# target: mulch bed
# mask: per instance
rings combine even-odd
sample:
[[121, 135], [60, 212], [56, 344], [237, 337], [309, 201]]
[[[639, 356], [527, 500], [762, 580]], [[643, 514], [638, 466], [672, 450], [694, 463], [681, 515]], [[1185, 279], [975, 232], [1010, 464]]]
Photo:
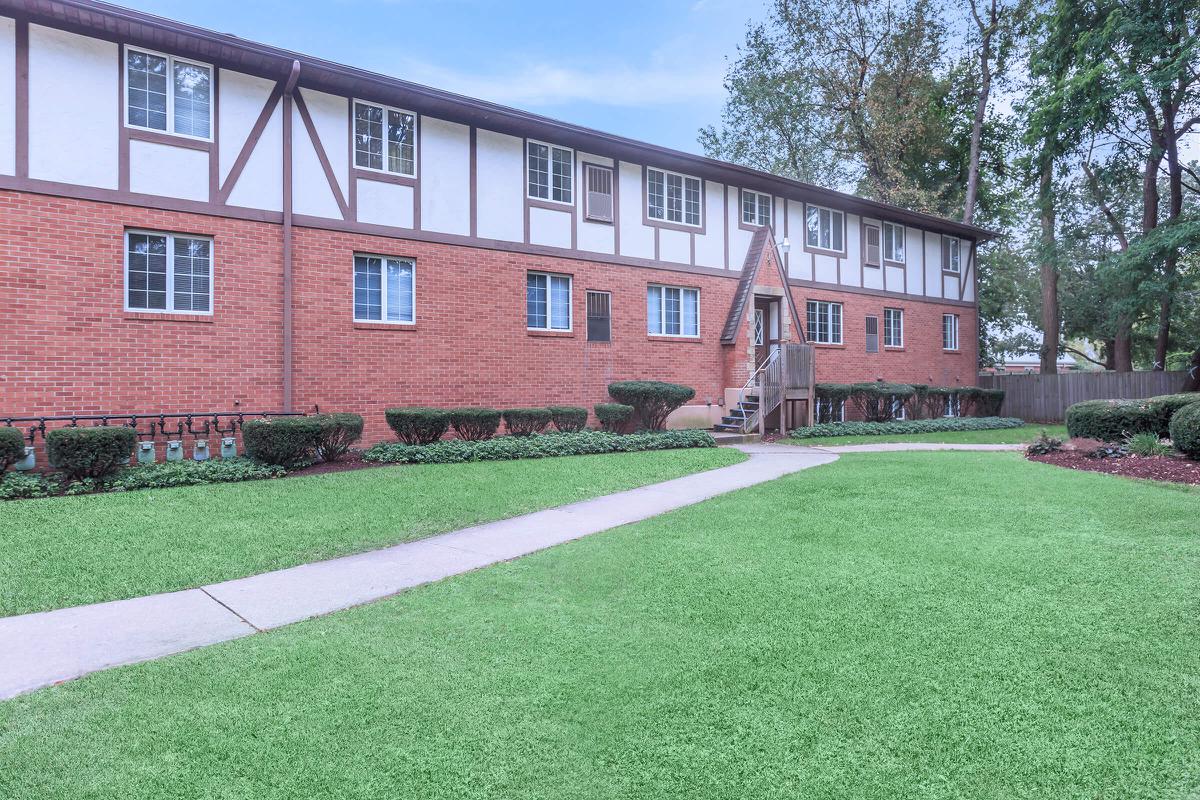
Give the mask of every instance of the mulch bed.
[[396, 466], [388, 464], [364, 461], [360, 452], [350, 451], [339, 460], [331, 463], [323, 462], [318, 462], [307, 467], [288, 471], [287, 476], [312, 475], [386, 466]]
[[1078, 452], [1060, 451], [1044, 455], [1028, 455], [1028, 460], [1060, 466], [1069, 469], [1099, 472], [1127, 477], [1196, 485], [1200, 485], [1200, 462], [1172, 456], [1151, 456], [1147, 457], [1132, 455], [1116, 458], [1090, 458]]

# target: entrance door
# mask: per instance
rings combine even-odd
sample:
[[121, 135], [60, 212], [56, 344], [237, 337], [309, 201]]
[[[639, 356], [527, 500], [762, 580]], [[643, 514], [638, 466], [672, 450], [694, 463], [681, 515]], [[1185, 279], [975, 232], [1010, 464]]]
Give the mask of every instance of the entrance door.
[[778, 301], [774, 299], [756, 297], [752, 322], [752, 335], [755, 346], [755, 368], [761, 366], [767, 359], [772, 351], [779, 348], [779, 328]]

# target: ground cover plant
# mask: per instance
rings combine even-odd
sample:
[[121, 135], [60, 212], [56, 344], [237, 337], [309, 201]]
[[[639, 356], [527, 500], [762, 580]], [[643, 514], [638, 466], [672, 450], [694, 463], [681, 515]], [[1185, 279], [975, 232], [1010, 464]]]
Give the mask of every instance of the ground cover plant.
[[367, 450], [362, 457], [368, 462], [417, 464], [428, 463], [455, 463], [475, 461], [492, 461], [654, 450], [715, 447], [717, 443], [707, 431], [690, 429], [629, 434], [614, 434], [602, 431], [586, 431], [520, 436], [507, 436], [484, 441], [447, 440], [421, 446], [411, 446], [393, 443], [380, 443]]
[[725, 447], [531, 461], [380, 468], [262, 481], [30, 500], [3, 505], [0, 529], [0, 616], [174, 590], [370, 549], [660, 481], [741, 461], [745, 455]]
[[1198, 782], [1194, 744], [1200, 736], [1200, 639], [1194, 614], [1200, 544], [1194, 525], [1199, 491], [1053, 469], [1007, 453], [865, 454], [403, 594], [397, 598], [239, 641], [96, 675], [0, 704], [0, 796], [37, 798], [207, 796], [234, 798], [354, 797], [593, 798], [1011, 798], [1156, 800], [1189, 797]]
[[789, 435], [795, 439], [833, 438], [855, 436], [887, 436], [964, 431], [976, 431], [1021, 428], [1026, 423], [1018, 418], [984, 417], [943, 417], [935, 419], [913, 420], [895, 420], [886, 422], [856, 421], [833, 423], [824, 423], [793, 430]]

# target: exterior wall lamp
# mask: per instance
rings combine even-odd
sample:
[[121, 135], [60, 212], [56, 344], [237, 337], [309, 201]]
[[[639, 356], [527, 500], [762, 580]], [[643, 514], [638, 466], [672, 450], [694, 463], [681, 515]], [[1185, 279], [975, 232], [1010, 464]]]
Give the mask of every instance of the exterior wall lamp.
[[785, 256], [790, 252], [791, 246], [789, 238], [785, 236], [777, 243], [780, 249]]

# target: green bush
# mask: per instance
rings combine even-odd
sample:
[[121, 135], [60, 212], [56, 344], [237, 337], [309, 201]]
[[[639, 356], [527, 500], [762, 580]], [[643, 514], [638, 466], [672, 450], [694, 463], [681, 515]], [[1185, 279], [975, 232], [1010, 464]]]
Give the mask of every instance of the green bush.
[[264, 463], [289, 468], [311, 461], [322, 434], [322, 424], [314, 417], [282, 417], [266, 420], [252, 420], [245, 423], [242, 429], [243, 441], [246, 453], [252, 458]]
[[1062, 450], [1063, 440], [1048, 435], [1045, 430], [1042, 430], [1037, 438], [1027, 446], [1026, 453], [1034, 455], [1044, 455]]
[[129, 463], [137, 438], [134, 428], [122, 426], [97, 426], [93, 427], [70, 427], [51, 430], [46, 434], [47, 456], [51, 465], [67, 474], [70, 479], [79, 480], [91, 478], [101, 482]]
[[1168, 437], [1171, 418], [1175, 413], [1186, 406], [1200, 401], [1200, 392], [1188, 392], [1152, 397], [1147, 400], [1150, 410], [1156, 416], [1157, 434], [1161, 437]]
[[887, 422], [896, 418], [897, 407], [908, 407], [916, 392], [912, 385], [878, 381], [852, 384], [849, 398], [854, 407], [858, 410], [863, 419], [869, 422]]
[[666, 419], [672, 412], [696, 396], [693, 388], [677, 384], [655, 381], [620, 381], [609, 384], [608, 391], [611, 397], [619, 403], [632, 406], [637, 417], [643, 428], [650, 430], [660, 430], [664, 428]]
[[385, 415], [388, 424], [401, 442], [411, 445], [427, 444], [439, 440], [449, 428], [449, 412], [443, 409], [421, 407], [387, 408]]
[[973, 411], [974, 415], [981, 417], [994, 416], [998, 416], [1001, 409], [1006, 392], [1002, 389], [988, 389], [976, 388], [978, 398]]
[[108, 490], [134, 490], [235, 482], [282, 477], [286, 473], [283, 467], [240, 457], [219, 460], [166, 462], [136, 466], [122, 470], [107, 485]]
[[599, 431], [584, 431], [572, 433], [556, 433], [518, 437], [514, 436], [501, 437], [485, 441], [448, 440], [424, 446], [412, 446], [390, 443], [379, 443], [364, 453], [364, 460], [385, 463], [452, 463], [533, 458], [702, 447], [713, 447], [716, 443], [707, 432], [699, 430], [674, 430], [623, 435]]
[[1065, 419], [1069, 435], [1073, 438], [1087, 438], [1107, 442], [1121, 441], [1128, 436], [1145, 432], [1158, 432], [1162, 410], [1153, 410], [1148, 400], [1093, 400], [1074, 404], [1067, 409]]
[[580, 431], [586, 426], [588, 418], [588, 412], [586, 408], [570, 406], [551, 406], [549, 408], [555, 428], [560, 432], [569, 433]]
[[0, 476], [0, 500], [8, 500], [25, 499], [45, 497], [57, 494], [62, 490], [57, 477], [25, 472], [13, 472]]
[[623, 432], [632, 416], [634, 411], [633, 406], [619, 403], [602, 403], [594, 405], [594, 411], [603, 429], [608, 432], [617, 433]]
[[449, 417], [450, 423], [459, 439], [470, 441], [475, 441], [488, 439], [494, 436], [499, 427], [501, 419], [501, 412], [495, 409], [478, 407], [465, 407], [451, 410]]
[[1165, 455], [1171, 451], [1170, 446], [1162, 442], [1157, 433], [1146, 432], [1133, 435], [1127, 438], [1125, 442], [1125, 447], [1129, 454], [1141, 456], [1158, 456]]
[[335, 462], [345, 455], [353, 444], [361, 439], [364, 426], [363, 416], [352, 413], [317, 414], [312, 418], [318, 422], [321, 430], [314, 451], [321, 460], [327, 462]]
[[1169, 433], [1172, 443], [1177, 450], [1187, 456], [1194, 459], [1200, 459], [1200, 404], [1189, 404], [1174, 414], [1171, 420]]
[[0, 473], [24, 457], [26, 442], [22, 433], [17, 427], [0, 427]]
[[857, 435], [890, 435], [1017, 428], [1024, 426], [1024, 421], [1018, 418], [982, 417], [941, 417], [941, 418], [921, 420], [900, 420], [889, 422], [852, 422], [823, 424], [797, 429], [791, 432], [791, 437], [800, 439]]
[[550, 424], [552, 420], [551, 411], [547, 408], [518, 408], [504, 410], [502, 414], [508, 431], [511, 435], [519, 437], [529, 436], [544, 431]]

